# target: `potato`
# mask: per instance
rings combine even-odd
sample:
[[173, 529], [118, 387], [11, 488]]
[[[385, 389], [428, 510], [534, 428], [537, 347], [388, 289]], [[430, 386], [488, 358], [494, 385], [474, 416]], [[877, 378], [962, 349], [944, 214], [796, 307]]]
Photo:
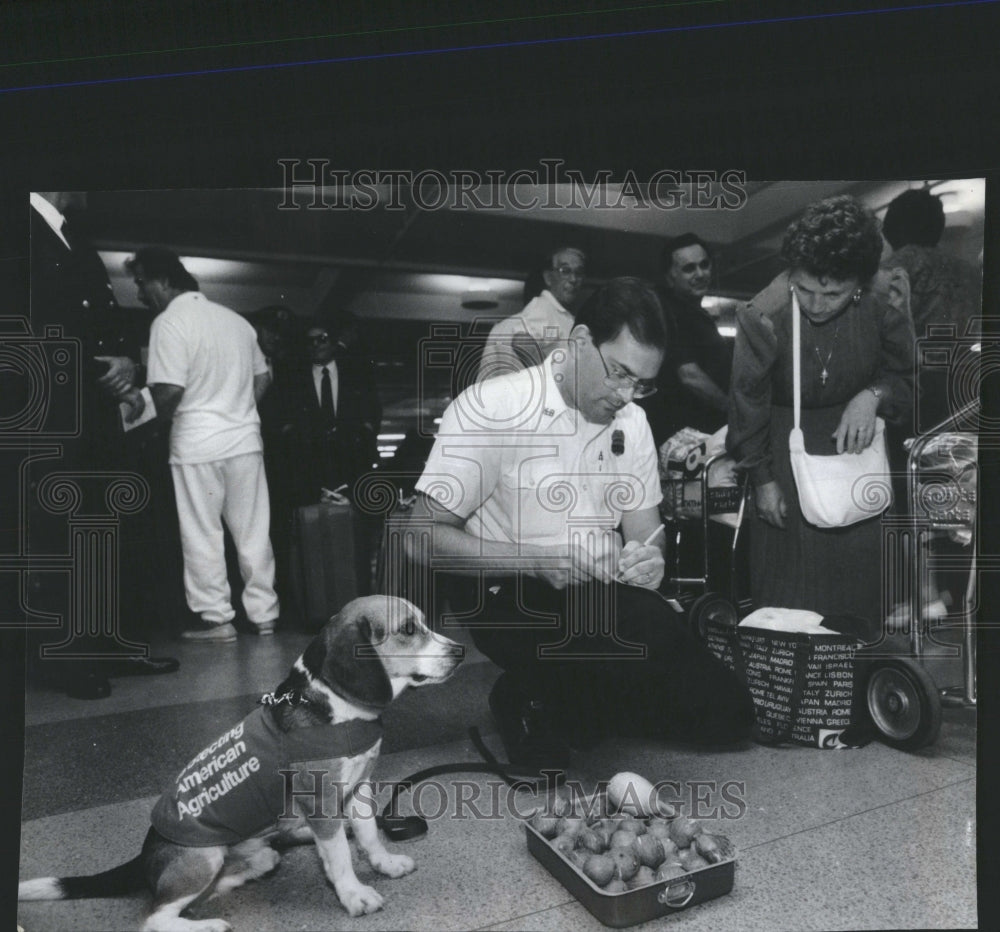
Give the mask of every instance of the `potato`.
[[544, 837], [550, 839], [557, 835], [559, 819], [554, 816], [543, 813], [536, 813], [529, 822], [535, 830]]
[[698, 822], [682, 815], [670, 823], [668, 832], [671, 840], [675, 843], [678, 848], [687, 848], [692, 842], [695, 837], [703, 831], [702, 825]]

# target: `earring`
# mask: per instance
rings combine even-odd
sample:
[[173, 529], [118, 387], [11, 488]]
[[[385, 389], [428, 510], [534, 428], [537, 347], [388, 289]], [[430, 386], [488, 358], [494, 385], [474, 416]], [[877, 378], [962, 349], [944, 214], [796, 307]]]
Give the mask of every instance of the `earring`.
[[858, 288], [853, 294], [851, 299], [855, 305], [859, 304], [862, 298], [863, 293], [862, 289]]

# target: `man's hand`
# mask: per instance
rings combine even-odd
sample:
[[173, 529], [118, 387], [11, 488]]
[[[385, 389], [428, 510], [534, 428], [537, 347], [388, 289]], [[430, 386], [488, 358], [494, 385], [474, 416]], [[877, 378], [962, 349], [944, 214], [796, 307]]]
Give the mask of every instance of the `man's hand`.
[[755, 506], [760, 517], [766, 522], [778, 528], [784, 528], [787, 514], [787, 505], [781, 489], [776, 481], [771, 481], [755, 488]]
[[832, 436], [836, 442], [837, 454], [848, 452], [858, 454], [870, 446], [875, 436], [876, 416], [878, 405], [878, 400], [873, 392], [866, 389], [852, 398], [845, 408], [837, 428]]
[[119, 400], [129, 406], [124, 418], [127, 423], [132, 423], [142, 416], [145, 410], [146, 405], [145, 400], [139, 389], [133, 388], [124, 393]]
[[665, 562], [661, 549], [654, 544], [644, 545], [634, 539], [625, 544], [618, 561], [618, 569], [617, 582], [653, 589], [658, 589], [665, 573]]
[[99, 362], [107, 363], [109, 367], [107, 372], [98, 378], [97, 382], [100, 387], [118, 399], [123, 400], [125, 395], [134, 385], [138, 366], [130, 357], [108, 356], [97, 356], [93, 358]]
[[348, 487], [346, 483], [341, 485], [337, 489], [332, 490], [322, 487], [320, 493], [320, 503], [325, 504], [331, 504], [346, 505], [350, 504], [350, 500], [345, 493]]

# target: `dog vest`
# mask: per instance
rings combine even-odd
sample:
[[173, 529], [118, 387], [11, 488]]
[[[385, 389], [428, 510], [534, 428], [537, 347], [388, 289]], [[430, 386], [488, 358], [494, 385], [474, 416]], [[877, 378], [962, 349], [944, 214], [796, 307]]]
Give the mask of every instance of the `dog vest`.
[[[283, 814], [293, 819], [292, 790], [307, 814], [331, 817], [340, 813], [345, 801], [339, 773], [323, 771], [321, 764], [335, 758], [353, 758], [369, 750], [382, 736], [381, 720], [359, 720], [281, 731], [266, 708], [261, 706], [195, 756], [158, 800], [151, 815], [152, 826], [169, 841], [186, 846], [210, 846], [234, 844], [274, 825]], [[316, 762], [317, 768], [301, 767], [306, 762]], [[309, 768], [323, 772], [309, 774]]]

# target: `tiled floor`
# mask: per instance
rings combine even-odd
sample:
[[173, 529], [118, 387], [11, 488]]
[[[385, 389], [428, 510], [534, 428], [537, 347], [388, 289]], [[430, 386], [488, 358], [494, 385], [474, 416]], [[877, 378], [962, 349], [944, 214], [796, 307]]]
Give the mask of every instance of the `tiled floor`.
[[[724, 827], [739, 851], [733, 893], [639, 928], [768, 931], [818, 929], [967, 928], [976, 926], [976, 718], [966, 711], [946, 710], [940, 737], [931, 748], [907, 754], [877, 743], [853, 752], [759, 747], [707, 751], [615, 739], [575, 758], [569, 776], [588, 788], [624, 768], [696, 789], [715, 806], [723, 783], [740, 805], [720, 808], [734, 816]], [[95, 872], [134, 856], [147, 829], [149, 808], [162, 784], [208, 739], [246, 712], [260, 693], [274, 687], [309, 639], [304, 634], [281, 633], [269, 640], [245, 637], [227, 646], [158, 645], [182, 660], [182, 670], [170, 676], [116, 680], [109, 700], [78, 702], [53, 692], [30, 690], [26, 705], [26, 752], [21, 877]], [[376, 876], [362, 861], [357, 872], [385, 896], [384, 910], [353, 920], [341, 909], [311, 846], [289, 850], [275, 874], [193, 909], [192, 918], [222, 917], [241, 930], [596, 930], [604, 927], [529, 855], [518, 813], [528, 811], [536, 800], [530, 793], [511, 794], [488, 775], [455, 774], [424, 788], [417, 800], [424, 814], [436, 815], [425, 838], [389, 845], [416, 858], [418, 871], [396, 881]], [[385, 714], [386, 738], [376, 776], [388, 781], [433, 763], [479, 759], [465, 731], [476, 723], [493, 749], [502, 754], [485, 701], [496, 668], [473, 651], [450, 683], [406, 694]], [[20, 904], [19, 923], [28, 932], [139, 929], [149, 897], [138, 895], [114, 899]], [[952, 661], [929, 664], [936, 678], [957, 679], [958, 667]]]

